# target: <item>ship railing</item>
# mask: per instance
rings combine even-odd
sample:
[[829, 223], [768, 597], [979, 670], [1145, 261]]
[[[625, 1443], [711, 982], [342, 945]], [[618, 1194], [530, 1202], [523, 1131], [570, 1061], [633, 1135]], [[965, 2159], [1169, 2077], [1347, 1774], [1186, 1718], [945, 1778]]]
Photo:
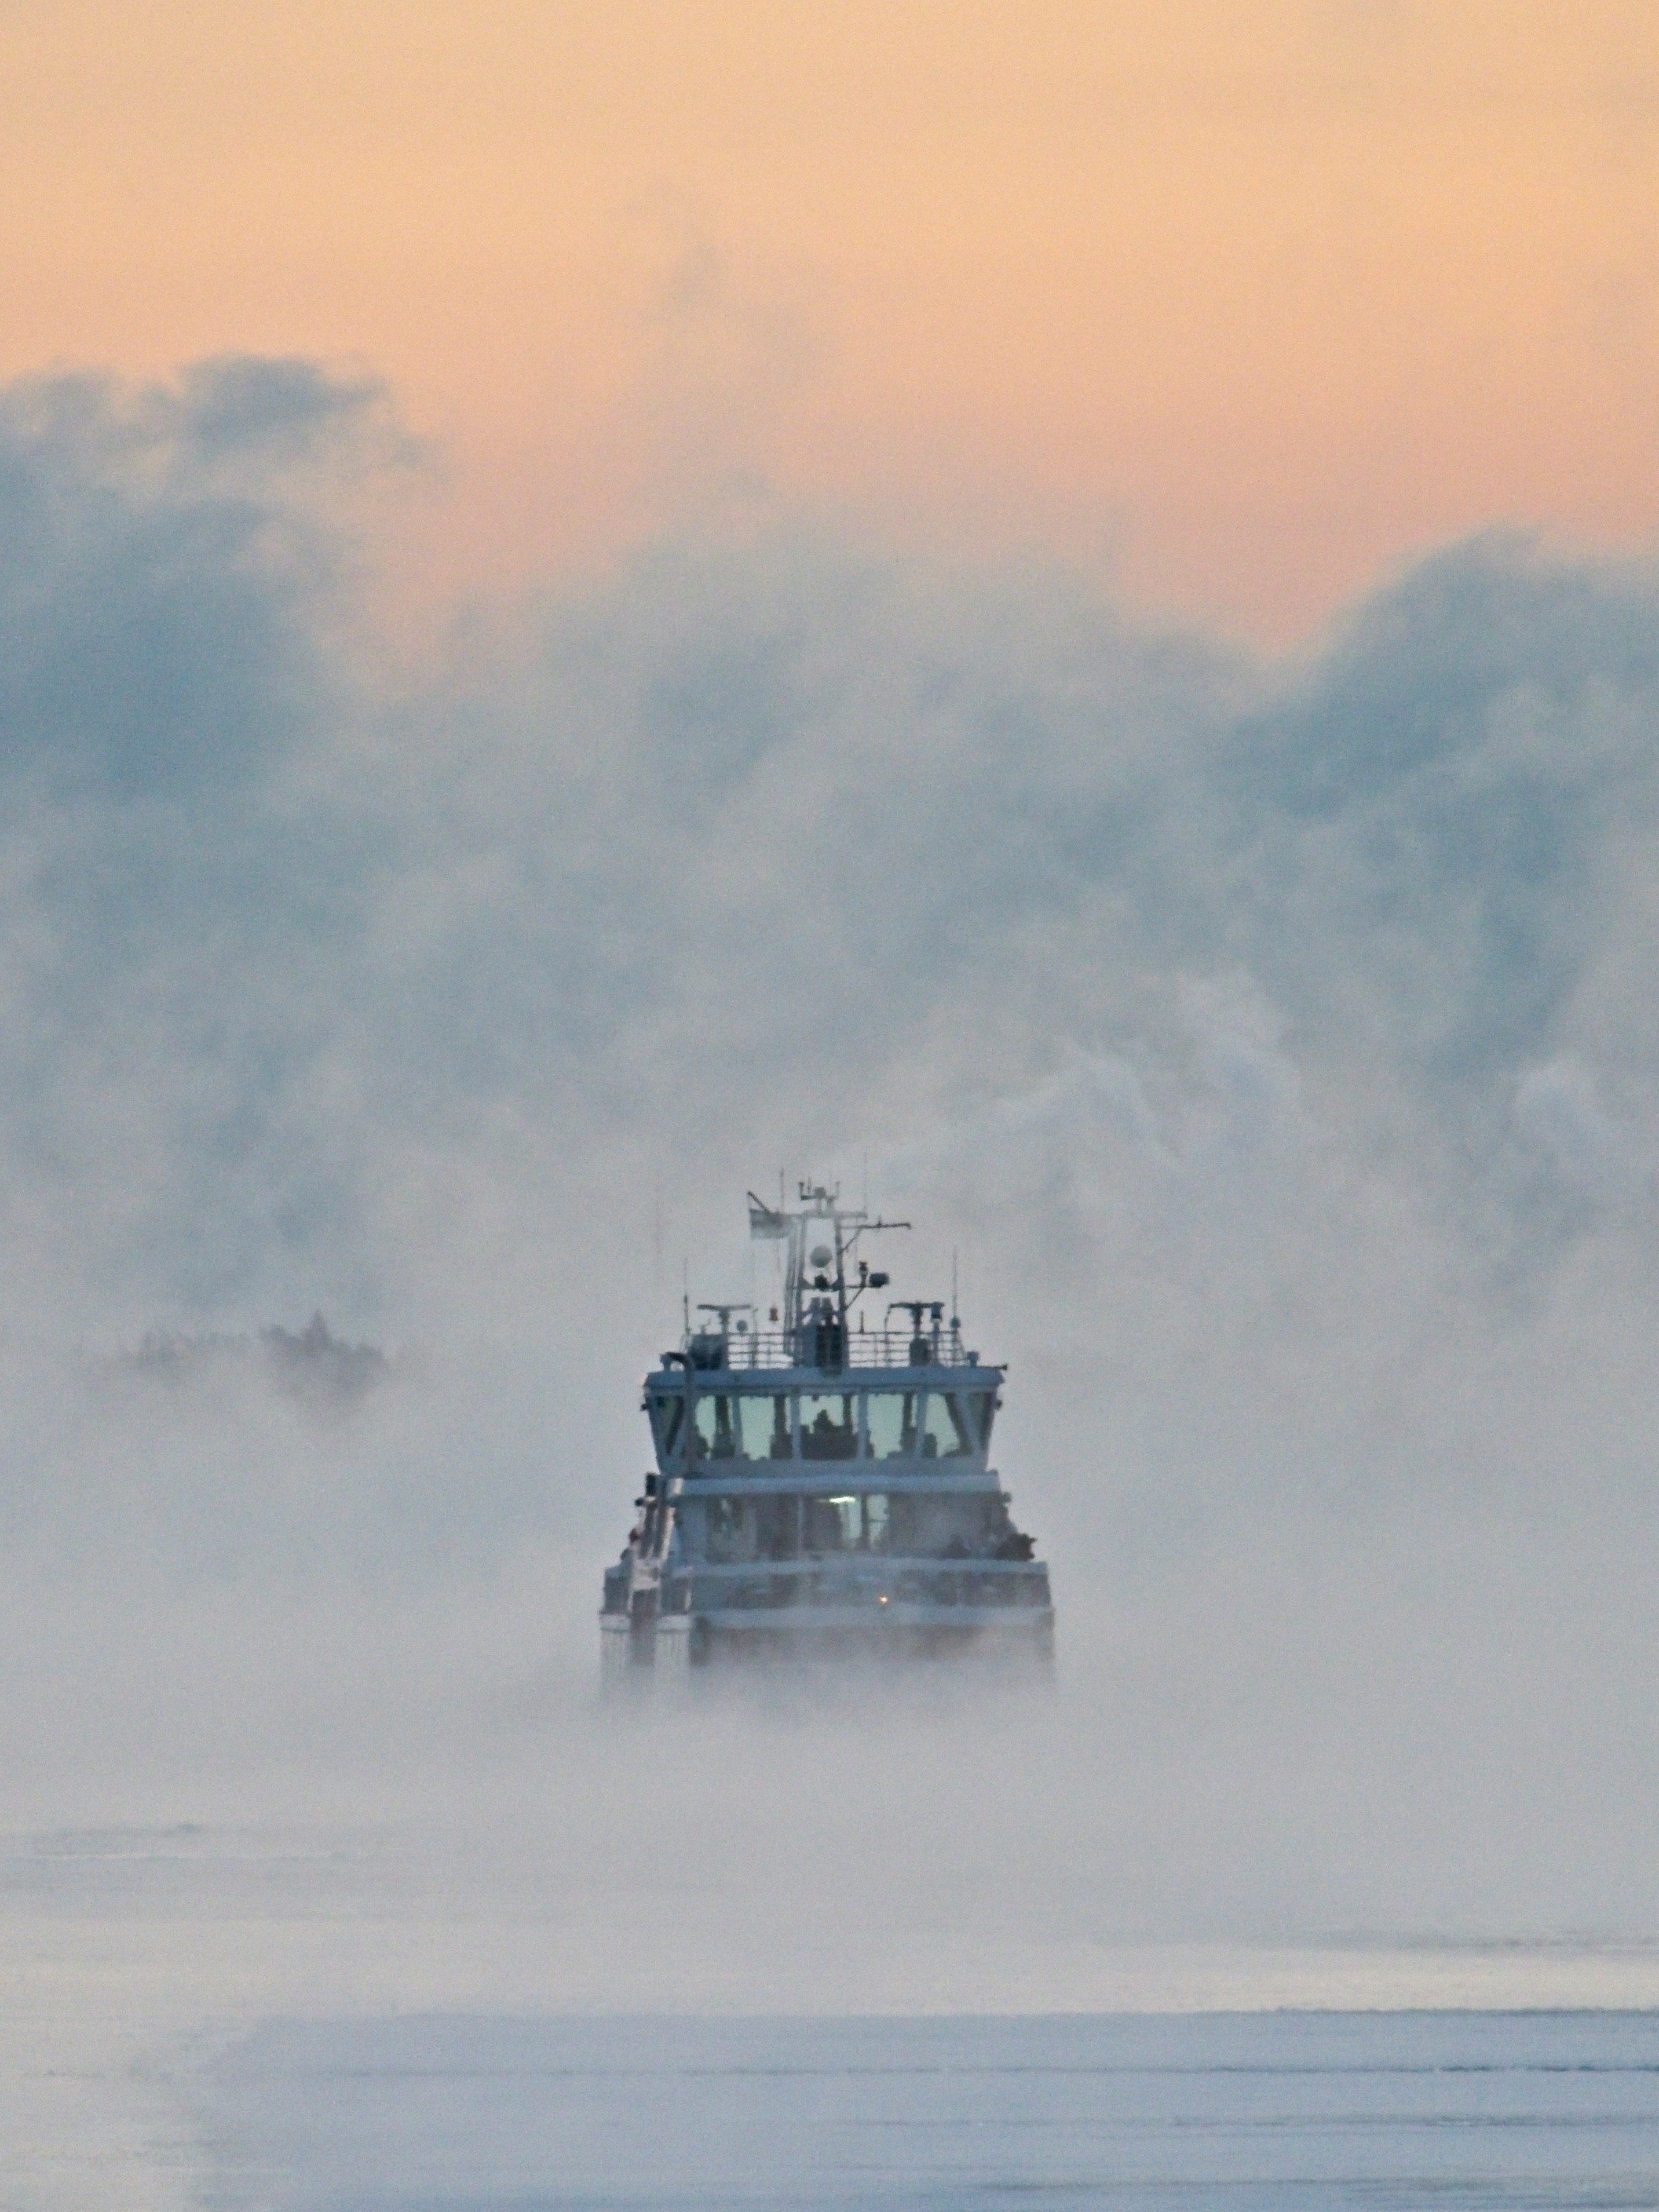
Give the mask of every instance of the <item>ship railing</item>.
[[781, 1329], [692, 1332], [683, 1346], [693, 1370], [733, 1372], [804, 1367], [833, 1373], [849, 1369], [970, 1364], [958, 1323], [921, 1330], [860, 1328], [854, 1319], [842, 1337], [838, 1323], [807, 1322], [797, 1331]]

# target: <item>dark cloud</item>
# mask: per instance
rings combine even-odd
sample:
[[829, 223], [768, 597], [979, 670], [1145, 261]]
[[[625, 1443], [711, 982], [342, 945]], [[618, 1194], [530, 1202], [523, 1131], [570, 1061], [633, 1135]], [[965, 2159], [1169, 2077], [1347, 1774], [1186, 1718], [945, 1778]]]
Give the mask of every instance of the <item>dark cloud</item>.
[[1548, 1056], [1571, 1015], [1574, 994], [1627, 895], [1618, 835], [1651, 835], [1656, 793], [1650, 732], [1659, 693], [1659, 633], [1650, 577], [1547, 562], [1524, 547], [1494, 540], [1441, 555], [1361, 609], [1304, 677], [1232, 737], [1227, 778], [1249, 836], [1239, 887], [1256, 915], [1250, 953], [1288, 1009], [1329, 1039], [1333, 1052], [1352, 1052], [1352, 1030], [1381, 1022], [1377, 1048], [1411, 1078], [1468, 1108], [1473, 1094], [1502, 1092], [1531, 1056]]
[[[309, 553], [318, 542], [304, 513], [283, 501], [278, 465], [301, 453], [346, 458], [375, 401], [368, 386], [337, 386], [310, 365], [231, 361], [195, 369], [177, 393], [129, 394], [106, 380], [82, 377], [14, 386], [0, 403], [0, 773], [59, 795], [106, 804], [172, 796], [208, 808], [222, 791], [264, 772], [317, 724], [329, 702], [330, 675], [319, 661], [308, 621]], [[242, 482], [221, 465], [233, 455], [241, 465]]]
[[390, 420], [386, 387], [376, 377], [344, 376], [304, 358], [229, 356], [191, 365], [181, 377], [177, 393], [157, 396], [151, 405], [163, 423], [171, 420], [182, 460], [194, 469], [227, 459], [243, 465], [252, 457], [266, 466], [325, 459], [338, 464], [344, 442], [368, 443], [376, 459], [412, 455], [413, 444]]
[[[258, 1153], [260, 1231], [281, 1243], [328, 1185], [322, 1146], [313, 1146], [313, 1194], [285, 1196], [272, 1115], [314, 1048], [318, 1024], [289, 980], [317, 982], [349, 930], [361, 862], [341, 811], [307, 814], [287, 787], [302, 754], [343, 741], [354, 711], [352, 684], [319, 641], [319, 593], [331, 573], [310, 499], [296, 498], [280, 466], [306, 441], [314, 461], [354, 467], [370, 395], [301, 365], [228, 362], [194, 370], [178, 392], [133, 392], [90, 376], [14, 387], [0, 407], [0, 787], [5, 796], [0, 884], [11, 1047], [0, 1083], [9, 1109], [12, 1176], [58, 1229], [40, 1248], [47, 1283], [14, 1279], [24, 1310], [134, 1271], [147, 1297], [223, 1297], [252, 1261], [224, 1197]], [[226, 462], [240, 434], [240, 481]]]

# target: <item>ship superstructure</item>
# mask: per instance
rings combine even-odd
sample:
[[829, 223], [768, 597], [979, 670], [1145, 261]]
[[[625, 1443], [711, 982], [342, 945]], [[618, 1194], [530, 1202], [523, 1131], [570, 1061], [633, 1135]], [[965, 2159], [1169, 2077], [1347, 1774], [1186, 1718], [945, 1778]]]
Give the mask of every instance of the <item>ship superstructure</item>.
[[843, 1206], [835, 1189], [802, 1183], [794, 1207], [749, 1197], [750, 1235], [786, 1247], [782, 1300], [765, 1311], [741, 1304], [704, 1304], [642, 1389], [655, 1451], [628, 1544], [605, 1577], [600, 1641], [605, 1679], [637, 1679], [636, 1668], [698, 1669], [723, 1660], [1003, 1652], [1047, 1662], [1052, 1654], [1054, 1616], [1047, 1569], [1014, 1522], [989, 1451], [1005, 1370], [965, 1348], [954, 1301], [885, 1298], [890, 1278], [855, 1249], [876, 1232], [908, 1227]]

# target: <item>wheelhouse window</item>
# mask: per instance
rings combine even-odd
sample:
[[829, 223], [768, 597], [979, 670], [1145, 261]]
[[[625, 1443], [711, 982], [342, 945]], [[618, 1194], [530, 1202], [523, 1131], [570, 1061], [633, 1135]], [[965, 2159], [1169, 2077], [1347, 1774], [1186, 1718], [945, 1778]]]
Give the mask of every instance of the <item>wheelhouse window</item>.
[[793, 1455], [793, 1428], [788, 1396], [783, 1393], [763, 1395], [744, 1395], [735, 1399], [743, 1456], [752, 1461], [787, 1459]]
[[[693, 1403], [693, 1459], [715, 1461], [738, 1458], [766, 1462], [793, 1456], [793, 1427], [788, 1395], [699, 1392]], [[659, 1431], [659, 1449], [666, 1455], [680, 1425], [681, 1405], [679, 1401], [663, 1401], [665, 1426]]]
[[957, 1393], [927, 1392], [921, 1425], [921, 1455], [927, 1457], [956, 1457], [971, 1455], [976, 1447], [962, 1398]]
[[739, 1401], [726, 1394], [698, 1393], [694, 1400], [693, 1418], [695, 1439], [693, 1455], [699, 1458], [729, 1459], [738, 1455], [738, 1442], [733, 1408]]
[[853, 1457], [857, 1449], [856, 1397], [848, 1394], [823, 1395], [803, 1393], [800, 1399], [800, 1455], [805, 1459], [842, 1459]]
[[913, 1392], [876, 1392], [868, 1394], [866, 1401], [867, 1456], [878, 1459], [911, 1456], [916, 1450], [916, 1413], [919, 1394]]
[[866, 1402], [867, 1455], [875, 1459], [921, 1457], [967, 1457], [983, 1449], [987, 1432], [979, 1425], [979, 1405], [991, 1401], [979, 1392], [969, 1396], [955, 1392], [871, 1392]]
[[650, 1400], [650, 1414], [659, 1462], [665, 1467], [678, 1446], [684, 1421], [684, 1402], [683, 1395], [659, 1395]]

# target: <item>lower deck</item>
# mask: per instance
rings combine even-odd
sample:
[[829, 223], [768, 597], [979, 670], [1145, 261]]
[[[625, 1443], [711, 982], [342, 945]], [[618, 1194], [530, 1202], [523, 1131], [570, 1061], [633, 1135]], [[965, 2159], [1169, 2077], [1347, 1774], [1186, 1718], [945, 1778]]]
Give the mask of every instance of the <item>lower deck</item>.
[[814, 1606], [791, 1611], [665, 1615], [647, 1619], [606, 1615], [601, 1622], [601, 1680], [608, 1685], [646, 1673], [676, 1676], [727, 1665], [862, 1662], [878, 1665], [933, 1661], [1003, 1661], [1047, 1671], [1054, 1660], [1054, 1615], [1048, 1607], [1000, 1615], [965, 1607], [949, 1618], [933, 1607], [903, 1607], [873, 1614], [867, 1609]]
[[607, 1677], [638, 1668], [695, 1668], [727, 1659], [955, 1657], [970, 1653], [1017, 1655], [1047, 1663], [1052, 1656], [1054, 1615], [1047, 1569], [1040, 1561], [866, 1560], [724, 1568], [700, 1564], [665, 1575], [657, 1587], [626, 1590], [621, 1577], [607, 1583], [607, 1603], [601, 1618], [603, 1667]]

